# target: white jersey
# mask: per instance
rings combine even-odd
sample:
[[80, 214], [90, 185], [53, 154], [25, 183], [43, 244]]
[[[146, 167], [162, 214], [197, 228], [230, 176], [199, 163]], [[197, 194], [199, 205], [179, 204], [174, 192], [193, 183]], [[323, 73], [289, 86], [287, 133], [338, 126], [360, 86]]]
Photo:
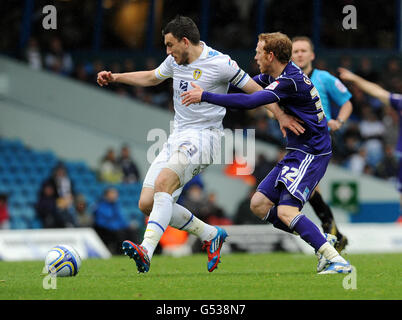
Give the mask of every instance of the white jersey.
[[191, 129], [199, 129], [214, 128], [223, 129], [222, 121], [226, 113], [226, 108], [209, 103], [203, 102], [186, 107], [182, 102], [181, 94], [192, 89], [191, 82], [195, 83], [205, 90], [210, 92], [223, 94], [227, 93], [230, 83], [241, 89], [251, 78], [227, 55], [225, 55], [209, 47], [203, 42], [201, 42], [204, 47], [200, 57], [195, 61], [187, 65], [178, 65], [170, 54], [159, 67], [155, 70], [155, 74], [158, 79], [162, 79], [173, 78], [173, 99], [175, 112], [174, 125], [174, 130]]

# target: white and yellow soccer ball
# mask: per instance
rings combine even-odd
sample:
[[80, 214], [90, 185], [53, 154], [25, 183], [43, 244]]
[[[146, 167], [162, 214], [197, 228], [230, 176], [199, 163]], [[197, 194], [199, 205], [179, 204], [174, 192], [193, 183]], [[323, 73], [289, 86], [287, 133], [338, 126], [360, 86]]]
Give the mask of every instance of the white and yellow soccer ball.
[[78, 253], [75, 249], [68, 245], [57, 245], [48, 251], [45, 260], [45, 267], [48, 273], [56, 275], [58, 277], [62, 277], [75, 276], [78, 272], [81, 266], [81, 259]]

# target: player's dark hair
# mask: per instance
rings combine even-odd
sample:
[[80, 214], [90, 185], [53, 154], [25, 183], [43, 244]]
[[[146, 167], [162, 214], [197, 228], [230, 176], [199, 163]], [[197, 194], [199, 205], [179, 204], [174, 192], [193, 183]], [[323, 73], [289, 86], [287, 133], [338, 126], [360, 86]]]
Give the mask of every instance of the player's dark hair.
[[265, 42], [264, 49], [267, 53], [273, 52], [278, 61], [282, 63], [287, 63], [290, 61], [292, 53], [292, 43], [288, 36], [280, 32], [273, 33], [264, 33], [260, 34], [258, 39]]
[[197, 26], [191, 18], [183, 16], [177, 15], [174, 19], [169, 22], [162, 31], [162, 35], [164, 36], [170, 32], [177, 40], [181, 41], [185, 36], [192, 44], [196, 45], [200, 42], [200, 34], [199, 30]]
[[297, 37], [293, 37], [292, 40], [293, 43], [297, 41], [305, 41], [309, 43], [312, 51], [314, 51], [314, 45], [312, 41], [309, 37], [305, 36], [295, 36]]

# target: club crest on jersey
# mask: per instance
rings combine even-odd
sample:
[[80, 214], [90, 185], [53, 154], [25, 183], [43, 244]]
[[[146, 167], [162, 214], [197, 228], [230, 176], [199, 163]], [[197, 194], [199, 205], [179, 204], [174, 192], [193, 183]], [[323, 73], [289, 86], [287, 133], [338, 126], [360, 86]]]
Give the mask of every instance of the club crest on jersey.
[[267, 85], [267, 89], [272, 90], [274, 90], [277, 86], [279, 83], [279, 81], [276, 81], [272, 82], [268, 87]]
[[201, 76], [202, 75], [202, 71], [199, 69], [195, 69], [197, 70], [194, 70], [193, 74], [193, 78], [194, 80], [198, 80]]
[[303, 77], [304, 82], [308, 85], [311, 85], [311, 81], [306, 77]]

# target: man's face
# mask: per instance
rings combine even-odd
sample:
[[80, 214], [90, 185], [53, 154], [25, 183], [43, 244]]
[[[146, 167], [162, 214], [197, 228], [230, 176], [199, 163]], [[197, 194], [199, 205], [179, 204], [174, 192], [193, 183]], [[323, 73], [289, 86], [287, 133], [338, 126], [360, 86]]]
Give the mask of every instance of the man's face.
[[180, 41], [176, 38], [170, 33], [169, 33], [165, 35], [164, 40], [166, 47], [166, 51], [168, 55], [172, 55], [172, 56], [175, 60], [176, 63], [180, 65], [187, 64], [188, 62], [188, 47], [185, 42], [184, 38]]
[[314, 53], [309, 42], [304, 40], [300, 40], [292, 43], [292, 59], [293, 61], [299, 68], [304, 69], [309, 66], [311, 66], [311, 64], [315, 57]]
[[256, 48], [256, 54], [254, 59], [255, 59], [257, 64], [259, 67], [261, 73], [269, 73], [269, 67], [271, 63], [269, 56], [264, 49], [264, 44], [266, 44], [262, 41], [259, 41]]
[[118, 192], [114, 189], [110, 189], [106, 194], [106, 200], [109, 202], [113, 203], [117, 201], [118, 197]]

